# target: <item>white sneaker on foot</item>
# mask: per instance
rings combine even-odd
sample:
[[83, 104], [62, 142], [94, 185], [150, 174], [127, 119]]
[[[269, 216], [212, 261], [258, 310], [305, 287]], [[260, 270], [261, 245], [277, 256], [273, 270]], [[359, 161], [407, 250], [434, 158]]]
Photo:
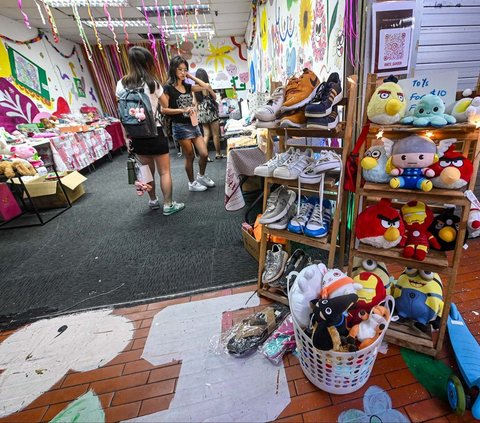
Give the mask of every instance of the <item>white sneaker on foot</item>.
[[183, 203], [178, 203], [174, 201], [171, 201], [173, 202], [169, 205], [164, 204], [163, 209], [163, 215], [167, 216], [178, 212], [184, 209], [185, 208], [185, 204]]
[[215, 182], [210, 178], [206, 175], [202, 175], [198, 174], [196, 180], [202, 185], [206, 187], [213, 187], [215, 186]]
[[193, 191], [198, 192], [207, 190], [207, 187], [201, 184], [196, 180], [193, 182], [189, 182], [188, 185], [189, 191]]
[[160, 207], [159, 201], [157, 197], [155, 200], [149, 200], [149, 205], [150, 209], [155, 210], [159, 209]]

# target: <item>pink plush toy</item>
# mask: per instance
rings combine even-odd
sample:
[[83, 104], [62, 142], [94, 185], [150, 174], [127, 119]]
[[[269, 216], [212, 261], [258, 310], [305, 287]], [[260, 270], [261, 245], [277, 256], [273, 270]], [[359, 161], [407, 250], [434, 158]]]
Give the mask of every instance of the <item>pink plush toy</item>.
[[143, 196], [144, 193], [147, 192], [151, 191], [152, 187], [151, 185], [144, 183], [141, 182], [137, 180], [135, 182], [135, 188], [138, 196]]
[[24, 144], [19, 144], [10, 147], [10, 151], [13, 157], [21, 158], [26, 160], [36, 168], [37, 167], [43, 166], [43, 162], [40, 158], [36, 149], [30, 145]]
[[130, 108], [129, 113], [131, 116], [135, 116], [135, 119], [136, 117], [138, 121], [142, 121], [146, 119], [144, 108]]

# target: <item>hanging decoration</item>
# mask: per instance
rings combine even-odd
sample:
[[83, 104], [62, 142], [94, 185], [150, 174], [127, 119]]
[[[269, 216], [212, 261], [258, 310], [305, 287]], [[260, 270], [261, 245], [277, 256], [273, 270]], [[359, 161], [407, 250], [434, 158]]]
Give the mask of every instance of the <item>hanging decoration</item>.
[[125, 42], [127, 45], [128, 46], [130, 44], [128, 36], [128, 31], [127, 33], [125, 21], [123, 15], [123, 7], [120, 7], [119, 9], [120, 17], [122, 21], [124, 34], [125, 38]]
[[18, 6], [24, 18], [24, 22], [25, 26], [29, 29], [31, 29], [31, 26], [29, 22], [28, 15], [23, 11], [22, 4], [22, 0], [18, 0]]
[[34, 0], [38, 10], [40, 16], [42, 21], [42, 24], [45, 25], [46, 23], [45, 19], [42, 12], [41, 8], [37, 0]]
[[84, 68], [77, 49], [75, 49], [76, 56], [80, 67], [81, 71], [84, 72]]
[[186, 0], [184, 0], [185, 19], [186, 20], [187, 30], [187, 34], [190, 35], [190, 28], [188, 16], [188, 12], [187, 7]]
[[37, 36], [31, 39], [23, 41], [13, 39], [4, 35], [0, 34], [0, 38], [12, 43], [23, 45], [35, 43], [39, 41], [45, 36], [44, 33], [39, 30]]
[[170, 14], [172, 25], [174, 29], [175, 36], [177, 45], [177, 49], [179, 44], [178, 40], [178, 37], [176, 33], [177, 32], [176, 27], [176, 12], [174, 12], [172, 1], [173, 0], [169, 0], [169, 4]]
[[46, 11], [50, 27], [54, 38], [54, 42], [57, 43], [59, 42], [59, 34], [54, 17], [49, 5], [45, 2], [43, 0], [42, 4], [43, 3], [45, 10]]
[[74, 45], [70, 54], [65, 54], [63, 53], [49, 40], [47, 35], [44, 35], [45, 40], [50, 44], [55, 51], [63, 57], [69, 59], [67, 58], [71, 58], [76, 52], [76, 46]]
[[142, 0], [142, 5], [148, 29], [148, 39], [150, 42], [152, 51], [154, 52], [155, 60], [158, 61], [158, 51], [157, 53], [155, 38], [152, 32], [152, 31], [148, 15], [144, 0]]
[[91, 60], [92, 62], [92, 51], [91, 46], [85, 33], [78, 11], [76, 2], [75, 1], [72, 5], [72, 9], [75, 21], [76, 21], [78, 29], [79, 29], [80, 36], [82, 39], [85, 51], [90, 62]]
[[[174, 14], [175, 28], [175, 32], [176, 32], [176, 28], [178, 24], [177, 8], [175, 6], [174, 10]], [[175, 35], [177, 43], [177, 47], [179, 46], [178, 35], [176, 34]], [[184, 36], [182, 33], [181, 36], [182, 41], [184, 41]]]
[[354, 55], [354, 48], [358, 35], [356, 29], [356, 24], [355, 13], [357, 6], [357, 0], [346, 0], [345, 11], [344, 29], [345, 41], [345, 50], [347, 51], [349, 60], [353, 67], [356, 68], [356, 63]]
[[247, 44], [247, 49], [250, 50], [252, 49], [256, 36], [257, 18], [258, 9], [257, 6], [257, 0], [252, 0], [251, 6], [252, 8], [252, 32], [250, 38], [250, 40]]
[[94, 32], [95, 38], [96, 36], [97, 45], [101, 51], [103, 48], [103, 46], [99, 35], [98, 32], [95, 20], [92, 14], [91, 9], [90, 1], [88, 0], [87, 1], [87, 7], [88, 13]]
[[159, 29], [160, 33], [161, 42], [162, 48], [162, 54], [166, 54], [166, 45], [165, 36], [162, 25], [161, 20], [161, 14], [159, 9], [158, 2], [159, 1], [155, 0], [155, 5], [157, 16], [157, 25]]
[[118, 42], [114, 28], [112, 21], [111, 16], [108, 9], [108, 2], [109, 1], [105, 0], [104, 7], [103, 5], [104, 12], [107, 18], [108, 22], [107, 27], [108, 25], [108, 28], [112, 33], [116, 47], [118, 53], [120, 53], [119, 45]]

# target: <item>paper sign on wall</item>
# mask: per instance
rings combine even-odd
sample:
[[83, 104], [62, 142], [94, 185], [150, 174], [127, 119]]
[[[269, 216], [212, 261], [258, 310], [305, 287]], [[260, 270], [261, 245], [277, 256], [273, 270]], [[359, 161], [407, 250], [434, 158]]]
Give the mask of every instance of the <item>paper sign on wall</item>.
[[454, 103], [456, 98], [458, 74], [457, 70], [448, 72], [438, 73], [422, 73], [416, 74], [414, 78], [404, 79], [398, 82], [404, 91], [404, 95], [407, 101], [407, 115], [415, 109], [416, 105], [422, 97], [428, 94], [438, 95], [443, 101], [446, 107]]

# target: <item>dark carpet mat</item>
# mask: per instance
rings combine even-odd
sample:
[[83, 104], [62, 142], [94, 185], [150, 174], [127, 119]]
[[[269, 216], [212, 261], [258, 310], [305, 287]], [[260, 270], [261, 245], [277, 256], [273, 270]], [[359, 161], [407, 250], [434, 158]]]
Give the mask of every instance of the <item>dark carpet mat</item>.
[[224, 210], [225, 159], [208, 164], [207, 173], [216, 183], [216, 187], [205, 192], [189, 192], [182, 159], [172, 152], [171, 158], [174, 199], [186, 203], [185, 211], [165, 218], [161, 210], [151, 211], [148, 207], [147, 197], [138, 197], [132, 185], [127, 185], [126, 154], [114, 156], [113, 162], [103, 161], [85, 182], [86, 194], [64, 213], [44, 226], [0, 231], [0, 265], [3, 270], [0, 282], [0, 328], [14, 320], [57, 312], [130, 302], [198, 290], [211, 290], [251, 280], [257, 275], [257, 262], [244, 250], [240, 228], [244, 215], [244, 210], [232, 213]]

